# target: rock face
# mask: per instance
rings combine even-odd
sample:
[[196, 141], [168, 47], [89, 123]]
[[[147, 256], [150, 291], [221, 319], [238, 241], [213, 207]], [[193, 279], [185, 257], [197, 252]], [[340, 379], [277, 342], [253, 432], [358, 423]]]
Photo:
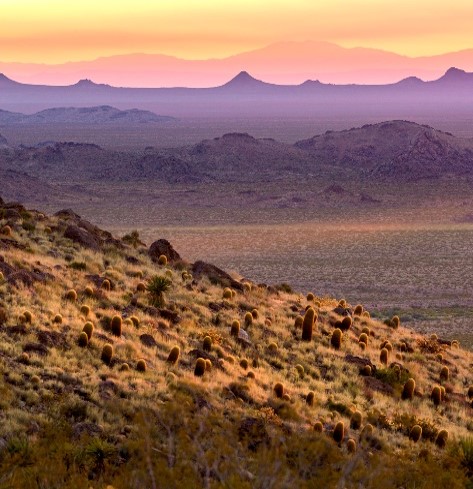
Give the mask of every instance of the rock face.
[[170, 242], [165, 239], [159, 239], [151, 244], [148, 253], [151, 259], [155, 262], [158, 262], [159, 256], [164, 255], [167, 257], [168, 262], [173, 262], [181, 260], [181, 257], [177, 251], [173, 247]]
[[213, 284], [217, 284], [223, 287], [231, 287], [237, 290], [243, 290], [243, 285], [239, 282], [232, 278], [228, 273], [214, 265], [202, 261], [198, 261], [193, 264], [192, 271], [195, 278], [199, 279], [205, 276], [209, 278], [209, 279]]
[[104, 245], [112, 242], [115, 246], [122, 247], [123, 245], [120, 240], [113, 238], [112, 234], [99, 228], [88, 221], [83, 219], [69, 208], [58, 212], [54, 215], [65, 221], [66, 225], [64, 233], [65, 237], [73, 241], [86, 248], [98, 250]]

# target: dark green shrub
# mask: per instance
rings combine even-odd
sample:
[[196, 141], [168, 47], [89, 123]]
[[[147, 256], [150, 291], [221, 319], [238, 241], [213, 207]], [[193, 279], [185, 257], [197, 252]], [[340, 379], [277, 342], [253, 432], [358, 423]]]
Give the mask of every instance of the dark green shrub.
[[162, 276], [154, 276], [149, 281], [146, 288], [149, 294], [151, 304], [156, 307], [162, 307], [164, 304], [164, 293], [168, 291], [170, 287], [172, 282], [166, 277]]

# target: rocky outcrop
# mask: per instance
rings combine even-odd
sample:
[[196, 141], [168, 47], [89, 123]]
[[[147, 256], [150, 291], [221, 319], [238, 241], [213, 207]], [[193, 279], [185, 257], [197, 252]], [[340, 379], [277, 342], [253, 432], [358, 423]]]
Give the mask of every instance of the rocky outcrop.
[[170, 242], [165, 239], [159, 239], [151, 244], [148, 253], [153, 262], [157, 262], [160, 256], [163, 255], [167, 257], [168, 262], [173, 262], [180, 261], [181, 257], [177, 251], [173, 247]]
[[237, 290], [243, 290], [243, 285], [239, 282], [232, 278], [228, 273], [214, 265], [202, 261], [198, 261], [193, 264], [192, 271], [193, 274], [196, 279], [200, 279], [203, 277], [207, 277], [211, 283], [225, 287], [231, 287]]

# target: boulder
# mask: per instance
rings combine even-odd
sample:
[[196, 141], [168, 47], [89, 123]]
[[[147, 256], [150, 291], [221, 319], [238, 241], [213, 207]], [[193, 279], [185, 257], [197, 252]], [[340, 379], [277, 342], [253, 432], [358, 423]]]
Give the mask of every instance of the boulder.
[[81, 246], [97, 251], [100, 249], [101, 244], [99, 239], [88, 231], [74, 224], [69, 224], [64, 233], [64, 237], [70, 239]]
[[180, 256], [173, 247], [170, 242], [165, 239], [159, 239], [151, 244], [149, 248], [148, 253], [153, 262], [157, 262], [161, 255], [166, 255], [168, 262], [173, 262], [181, 260]]
[[202, 261], [198, 261], [193, 264], [192, 271], [194, 278], [199, 279], [205, 276], [209, 279], [211, 283], [225, 287], [231, 287], [237, 290], [243, 291], [243, 285], [239, 282], [232, 278], [228, 273], [214, 265]]

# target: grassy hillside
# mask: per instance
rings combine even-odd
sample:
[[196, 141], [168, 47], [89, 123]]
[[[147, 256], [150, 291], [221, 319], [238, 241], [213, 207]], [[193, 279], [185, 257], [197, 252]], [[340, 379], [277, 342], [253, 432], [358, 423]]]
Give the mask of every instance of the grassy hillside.
[[470, 396], [472, 354], [453, 341], [421, 336], [403, 327], [395, 318], [374, 321], [362, 306], [337, 298], [318, 297], [316, 292], [294, 293], [288, 285], [270, 286], [231, 276], [204, 263], [186, 263], [164, 241], [147, 248], [134, 233], [120, 240], [69, 211], [51, 217], [0, 201], [0, 488], [54, 488], [77, 487], [108, 488], [220, 488], [342, 488], [346, 487], [397, 488], [467, 487], [473, 468], [473, 445]]

